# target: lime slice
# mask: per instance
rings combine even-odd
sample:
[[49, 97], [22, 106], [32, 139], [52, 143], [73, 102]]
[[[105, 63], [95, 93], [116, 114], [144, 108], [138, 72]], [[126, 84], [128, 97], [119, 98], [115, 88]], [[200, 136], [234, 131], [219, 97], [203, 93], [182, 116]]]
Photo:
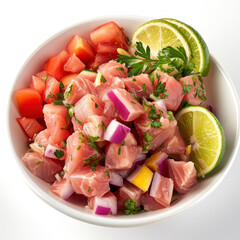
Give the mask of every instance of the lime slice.
[[190, 106], [185, 108], [184, 108], [177, 113], [176, 118], [178, 122], [178, 126], [182, 135], [186, 141], [187, 145], [191, 144], [192, 148], [190, 160], [194, 162], [198, 175], [198, 177], [203, 177], [210, 172], [217, 166], [221, 159], [224, 153], [225, 149], [225, 137], [224, 132], [218, 120], [210, 111], [203, 107], [197, 106]]
[[131, 40], [130, 48], [130, 52], [133, 54], [136, 50], [135, 44], [140, 41], [146, 49], [147, 44], [150, 47], [151, 51], [151, 58], [156, 59], [157, 54], [159, 50], [161, 50], [166, 47], [169, 46], [176, 48], [181, 45], [185, 50], [189, 60], [191, 56], [191, 52], [190, 47], [187, 40], [183, 34], [172, 24], [166, 21], [159, 19], [161, 20], [153, 20], [146, 23], [140, 26], [134, 33]]
[[205, 42], [199, 33], [194, 29], [190, 26], [184, 23], [174, 19], [163, 19], [166, 21], [172, 24], [184, 35], [188, 42], [189, 43], [192, 55], [191, 62], [195, 63], [195, 68], [197, 72], [200, 72], [202, 76], [207, 76], [209, 71], [210, 65], [210, 57], [208, 48]]

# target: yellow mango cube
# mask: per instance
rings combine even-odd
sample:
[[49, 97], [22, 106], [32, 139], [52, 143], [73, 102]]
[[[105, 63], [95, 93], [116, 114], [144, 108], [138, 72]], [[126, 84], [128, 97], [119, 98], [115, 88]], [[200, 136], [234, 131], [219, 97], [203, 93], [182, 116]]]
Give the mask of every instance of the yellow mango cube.
[[151, 183], [153, 177], [153, 173], [147, 166], [143, 165], [140, 169], [139, 171], [137, 168], [138, 173], [136, 175], [132, 180], [131, 183], [133, 184], [145, 192], [147, 191]]
[[160, 157], [163, 153], [161, 151], [159, 152], [158, 152], [154, 154], [144, 162], [145, 165], [153, 171], [159, 172], [159, 169], [157, 164], [156, 163], [156, 162]]

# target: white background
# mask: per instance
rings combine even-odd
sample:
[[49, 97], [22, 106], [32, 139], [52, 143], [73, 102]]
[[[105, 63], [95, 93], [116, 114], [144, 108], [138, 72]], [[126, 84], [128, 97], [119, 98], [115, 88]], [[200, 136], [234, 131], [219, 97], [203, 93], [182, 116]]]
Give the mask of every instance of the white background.
[[2, 0], [0, 4], [0, 82], [1, 86], [0, 101], [1, 105], [0, 136], [1, 140], [0, 177], [0, 239], [4, 240], [53, 239], [102, 239], [106, 240], [111, 239], [178, 239], [190, 240], [207, 239], [240, 239], [240, 161], [237, 157], [226, 178], [212, 194], [197, 205], [187, 210], [183, 213], [166, 221], [150, 225], [132, 228], [117, 229], [100, 227], [80, 222], [64, 215], [47, 205], [34, 194], [27, 186], [16, 164], [7, 139], [7, 103], [11, 87], [18, 71], [26, 59], [42, 42], [64, 28], [95, 16], [114, 15], [121, 14], [147, 16], [153, 18], [169, 17], [178, 19], [191, 25], [199, 31], [209, 46], [210, 51], [227, 71], [234, 82], [239, 94], [240, 92], [239, 62], [240, 50], [240, 5], [238, 0], [216, 1], [207, 0], [191, 1], [178, 0], [164, 1], [129, 1], [106, 1], [102, 0], [94, 1], [73, 0], [57, 1], [18, 1]]

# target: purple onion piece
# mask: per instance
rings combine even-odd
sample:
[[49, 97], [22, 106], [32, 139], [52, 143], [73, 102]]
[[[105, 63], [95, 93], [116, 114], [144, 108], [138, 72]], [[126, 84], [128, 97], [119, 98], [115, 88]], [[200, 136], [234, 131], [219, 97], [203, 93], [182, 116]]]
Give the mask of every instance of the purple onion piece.
[[111, 172], [111, 176], [110, 183], [111, 185], [119, 187], [123, 186], [123, 177], [119, 174], [115, 172]]
[[131, 131], [131, 129], [123, 124], [115, 120], [112, 120], [108, 126], [104, 134], [103, 139], [114, 143], [119, 144], [121, 145], [129, 132]]
[[109, 215], [111, 210], [111, 208], [100, 206], [98, 205], [96, 209], [95, 214], [102, 215]]
[[164, 158], [161, 162], [157, 164], [158, 166], [159, 172], [162, 176], [166, 176], [168, 171], [167, 169], [168, 163], [167, 164], [168, 160], [168, 157]]
[[48, 144], [44, 153], [44, 156], [50, 158], [55, 159], [59, 159], [55, 156], [54, 152], [57, 150], [62, 151], [64, 153], [63, 157], [60, 158], [60, 160], [64, 160], [65, 158], [65, 150], [64, 150], [60, 148], [58, 148], [49, 144]]
[[209, 111], [213, 113], [213, 107], [210, 105], [203, 105], [203, 107], [204, 107], [209, 110]]
[[124, 120], [126, 121], [130, 113], [128, 110], [118, 97], [114, 92], [114, 90], [112, 90], [107, 93], [107, 94], [109, 98], [113, 103], [115, 107], [123, 119]]

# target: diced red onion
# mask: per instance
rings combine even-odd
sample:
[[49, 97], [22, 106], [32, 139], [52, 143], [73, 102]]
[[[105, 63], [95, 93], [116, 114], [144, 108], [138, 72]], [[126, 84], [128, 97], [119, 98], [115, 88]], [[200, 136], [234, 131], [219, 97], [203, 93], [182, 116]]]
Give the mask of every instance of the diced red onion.
[[161, 175], [166, 176], [167, 172], [167, 164], [168, 156], [167, 154], [163, 152], [160, 156], [155, 163], [158, 166], [159, 172]]
[[122, 116], [123, 120], [127, 120], [128, 117], [130, 113], [128, 110], [118, 97], [113, 90], [112, 90], [107, 93], [107, 94], [109, 98], [113, 103], [115, 107], [121, 116]]
[[165, 102], [165, 100], [163, 99], [159, 100], [154, 102], [157, 107], [164, 110], [167, 110]]
[[67, 200], [74, 192], [74, 191], [70, 182], [66, 183], [64, 188], [61, 194], [61, 197], [65, 200]]
[[141, 170], [142, 166], [140, 165], [141, 166], [137, 166], [137, 167], [134, 171], [134, 172], [129, 175], [131, 176], [128, 176], [127, 180], [130, 182], [134, 181], [133, 180], [139, 172]]
[[209, 110], [209, 111], [213, 113], [213, 107], [210, 105], [205, 105], [202, 107], [204, 107]]
[[159, 173], [157, 172], [155, 172], [153, 178], [151, 185], [150, 192], [149, 196], [150, 195], [152, 197], [156, 197], [156, 193], [158, 189], [158, 182], [160, 181], [161, 177]]
[[103, 139], [109, 141], [113, 143], [119, 144], [121, 145], [129, 132], [132, 130], [128, 127], [115, 120], [112, 120], [108, 126], [105, 132], [104, 133]]
[[136, 158], [133, 163], [132, 168], [132, 169], [136, 167], [137, 165], [141, 165], [145, 162], [146, 158], [146, 154], [140, 152], [140, 154], [139, 152]]
[[115, 186], [119, 187], [123, 186], [123, 177], [119, 174], [115, 172], [112, 171], [111, 174], [110, 184]]
[[109, 215], [111, 210], [111, 208], [101, 206], [97, 206], [95, 213], [95, 214], [102, 215]]
[[[49, 144], [48, 144], [44, 153], [44, 156], [47, 157], [54, 159], [62, 160], [66, 159], [65, 158], [66, 153], [65, 150], [62, 149], [51, 145]], [[63, 157], [62, 157], [59, 159], [56, 157], [54, 153], [56, 150], [62, 151], [64, 153]]]
[[125, 170], [121, 170], [116, 172], [123, 177], [125, 179], [128, 177], [131, 171], [131, 169], [127, 169]]

